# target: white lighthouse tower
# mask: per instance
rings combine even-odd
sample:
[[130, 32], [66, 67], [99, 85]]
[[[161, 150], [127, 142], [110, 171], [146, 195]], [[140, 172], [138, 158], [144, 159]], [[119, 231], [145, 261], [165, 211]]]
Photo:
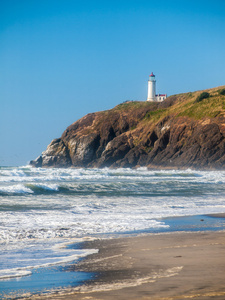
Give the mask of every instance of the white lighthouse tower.
[[167, 94], [158, 94], [157, 96], [156, 91], [156, 83], [155, 76], [152, 71], [152, 73], [149, 75], [148, 86], [148, 92], [147, 101], [152, 101], [161, 102], [167, 98]]
[[147, 101], [155, 101], [156, 91], [156, 85], [155, 74], [154, 76], [153, 71], [150, 76], [149, 74], [148, 87], [148, 94]]

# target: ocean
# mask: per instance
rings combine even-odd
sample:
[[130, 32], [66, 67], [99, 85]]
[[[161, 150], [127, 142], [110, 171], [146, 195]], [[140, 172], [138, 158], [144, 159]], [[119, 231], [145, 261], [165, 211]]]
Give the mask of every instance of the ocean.
[[[25, 167], [0, 167], [0, 299], [14, 299], [19, 296], [52, 291], [77, 285], [90, 278], [93, 274], [78, 272], [64, 272], [67, 266], [98, 250], [99, 249], [85, 250], [77, 246], [83, 241], [95, 238], [106, 238], [150, 232], [170, 232], [174, 230], [200, 230], [199, 228], [214, 230], [225, 228], [224, 220], [218, 218], [216, 222], [202, 222], [201, 215], [206, 220], [206, 214], [225, 213], [225, 171], [165, 170], [150, 170], [146, 168], [132, 169], [77, 169], [73, 168], [65, 169], [54, 168], [49, 169]], [[196, 225], [192, 224], [195, 217]], [[193, 216], [191, 222], [189, 216]]]

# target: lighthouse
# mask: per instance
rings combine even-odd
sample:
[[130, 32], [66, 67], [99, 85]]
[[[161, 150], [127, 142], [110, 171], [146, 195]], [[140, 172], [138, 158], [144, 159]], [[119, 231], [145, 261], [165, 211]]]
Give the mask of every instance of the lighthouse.
[[147, 101], [150, 101], [161, 102], [167, 98], [167, 95], [165, 94], [158, 94], [157, 96], [156, 91], [156, 81], [155, 76], [152, 71], [152, 73], [149, 75], [148, 86], [148, 90]]
[[156, 85], [155, 74], [154, 76], [153, 72], [149, 75], [148, 86], [148, 94], [147, 101], [155, 101], [156, 89]]

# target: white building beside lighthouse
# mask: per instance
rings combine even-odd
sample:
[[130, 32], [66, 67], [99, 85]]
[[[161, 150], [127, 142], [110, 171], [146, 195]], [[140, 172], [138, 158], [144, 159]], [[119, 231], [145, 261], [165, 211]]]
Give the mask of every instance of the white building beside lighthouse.
[[149, 75], [148, 86], [148, 92], [147, 101], [151, 101], [160, 102], [164, 101], [167, 97], [167, 94], [156, 94], [156, 83], [155, 76], [152, 71], [152, 73]]

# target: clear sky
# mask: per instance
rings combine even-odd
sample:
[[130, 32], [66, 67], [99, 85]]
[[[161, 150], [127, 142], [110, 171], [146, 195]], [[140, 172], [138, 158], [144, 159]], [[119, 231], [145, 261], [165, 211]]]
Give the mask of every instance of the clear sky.
[[157, 81], [157, 93], [167, 93], [168, 95], [204, 89], [225, 85], [225, 0], [204, 0], [103, 0], [0, 0], [0, 115], [0, 165], [24, 165], [42, 153], [53, 138], [58, 138], [70, 124], [88, 113], [112, 108], [125, 100], [146, 100], [148, 75], [153, 71]]

